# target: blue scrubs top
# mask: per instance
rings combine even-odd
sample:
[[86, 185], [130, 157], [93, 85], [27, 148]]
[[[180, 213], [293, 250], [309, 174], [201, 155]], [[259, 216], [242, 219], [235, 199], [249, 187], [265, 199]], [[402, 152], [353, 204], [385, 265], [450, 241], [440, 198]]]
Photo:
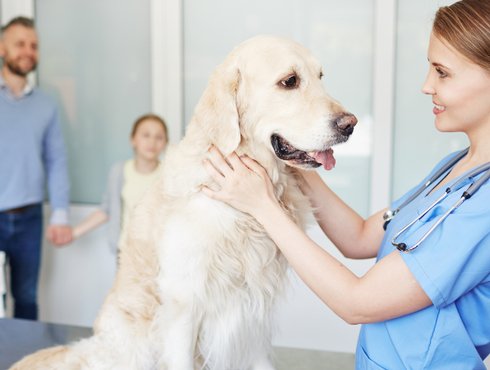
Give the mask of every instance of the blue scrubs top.
[[[356, 369], [432, 369], [486, 369], [483, 361], [490, 352], [490, 180], [442, 222], [419, 247], [408, 253], [399, 252], [415, 278], [434, 304], [409, 315], [382, 322], [362, 325], [356, 353]], [[378, 261], [394, 250], [391, 241], [394, 235], [425, 210], [445, 191], [445, 186], [429, 194], [431, 187], [402, 209], [389, 224], [378, 254]], [[451, 207], [472, 182], [468, 180], [398, 238], [397, 242], [403, 241], [409, 246], [413, 245], [443, 213]], [[440, 162], [421, 184], [425, 183], [433, 174], [455, 155], [454, 153]], [[396, 209], [406, 199], [418, 189], [420, 185], [392, 204], [392, 209]], [[457, 179], [448, 184], [456, 183]]]

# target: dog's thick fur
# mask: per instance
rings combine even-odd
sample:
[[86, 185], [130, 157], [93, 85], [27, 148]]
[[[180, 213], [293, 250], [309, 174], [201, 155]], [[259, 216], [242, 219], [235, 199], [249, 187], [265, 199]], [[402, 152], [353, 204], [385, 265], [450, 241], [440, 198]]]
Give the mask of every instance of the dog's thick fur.
[[[200, 191], [202, 185], [215, 186], [202, 165], [212, 143], [226, 154], [236, 151], [254, 158], [264, 166], [272, 180], [276, 194], [285, 210], [301, 227], [310, 211], [308, 202], [300, 190], [291, 166], [305, 168], [319, 166], [308, 153], [321, 153], [338, 142], [345, 141], [351, 130], [339, 131], [338, 122], [345, 114], [344, 109], [326, 94], [321, 81], [321, 67], [305, 48], [289, 40], [261, 35], [238, 46], [215, 71], [196, 109], [183, 140], [166, 153], [162, 177], [135, 209], [121, 239], [119, 267], [115, 283], [96, 320], [93, 337], [68, 345], [41, 350], [15, 364], [11, 370], [79, 369], [112, 370], [147, 370], [158, 369], [181, 370], [206, 369], [219, 370], [274, 369], [269, 361], [273, 306], [285, 283], [286, 261], [264, 230], [252, 217], [205, 196]], [[273, 135], [281, 138], [276, 148], [270, 141]]]

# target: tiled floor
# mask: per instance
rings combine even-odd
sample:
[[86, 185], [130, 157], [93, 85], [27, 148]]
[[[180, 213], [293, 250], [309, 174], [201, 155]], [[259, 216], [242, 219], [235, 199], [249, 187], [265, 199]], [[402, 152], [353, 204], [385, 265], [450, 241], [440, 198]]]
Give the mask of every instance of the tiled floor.
[[275, 348], [276, 361], [275, 362], [277, 370], [354, 370], [354, 354], [345, 353], [327, 352], [310, 350], [287, 348]]
[[[0, 369], [4, 370], [25, 355], [46, 347], [69, 342], [91, 335], [92, 329], [86, 328], [45, 323], [35, 321], [8, 319], [2, 318], [0, 322]], [[346, 353], [324, 352], [311, 350], [277, 347], [274, 350], [276, 370], [354, 370], [354, 355]]]

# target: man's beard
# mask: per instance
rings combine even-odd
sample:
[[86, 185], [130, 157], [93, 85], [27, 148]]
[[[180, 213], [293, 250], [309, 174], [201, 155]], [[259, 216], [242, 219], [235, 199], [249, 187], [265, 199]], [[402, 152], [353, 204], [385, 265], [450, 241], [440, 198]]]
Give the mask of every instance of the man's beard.
[[37, 63], [35, 62], [30, 69], [26, 71], [26, 70], [22, 69], [18, 64], [8, 58], [4, 58], [4, 65], [8, 68], [11, 73], [21, 77], [25, 77], [31, 72], [35, 70], [37, 66]]

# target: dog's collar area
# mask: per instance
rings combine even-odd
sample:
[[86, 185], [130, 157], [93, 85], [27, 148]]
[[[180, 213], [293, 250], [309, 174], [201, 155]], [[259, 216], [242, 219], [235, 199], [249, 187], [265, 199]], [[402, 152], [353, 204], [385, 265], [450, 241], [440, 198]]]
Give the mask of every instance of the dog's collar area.
[[278, 134], [273, 134], [271, 137], [271, 143], [276, 156], [282, 160], [287, 161], [292, 161], [296, 164], [306, 167], [318, 167], [322, 165], [317, 161], [306, 152], [296, 148]]

